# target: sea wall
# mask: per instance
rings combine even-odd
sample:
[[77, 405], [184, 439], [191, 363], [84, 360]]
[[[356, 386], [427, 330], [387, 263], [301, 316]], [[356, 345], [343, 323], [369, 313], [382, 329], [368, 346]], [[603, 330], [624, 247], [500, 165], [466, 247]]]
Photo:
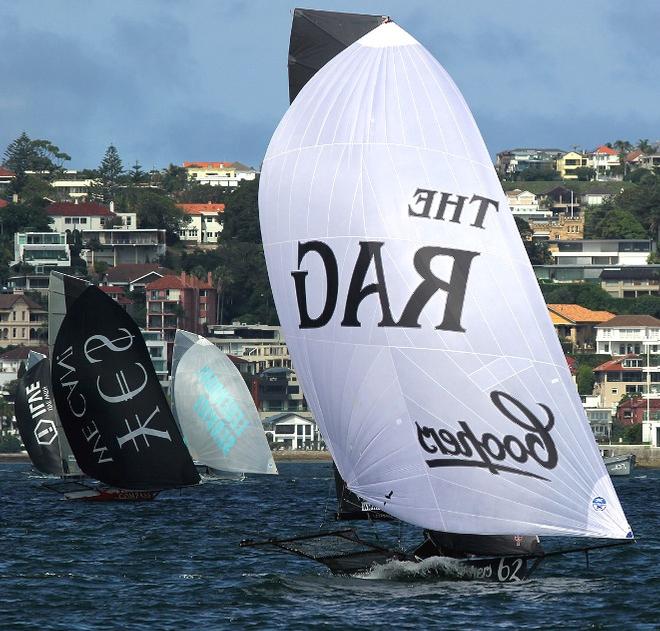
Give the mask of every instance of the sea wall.
[[634, 454], [636, 457], [636, 465], [641, 467], [660, 468], [660, 447], [652, 447], [648, 445], [628, 445], [620, 444], [608, 445], [602, 444], [598, 447], [608, 451], [608, 455], [617, 455]]

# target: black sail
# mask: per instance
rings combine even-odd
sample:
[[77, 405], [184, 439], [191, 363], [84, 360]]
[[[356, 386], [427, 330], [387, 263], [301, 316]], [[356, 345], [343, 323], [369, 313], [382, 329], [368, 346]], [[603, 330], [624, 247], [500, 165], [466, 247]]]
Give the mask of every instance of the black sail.
[[64, 437], [60, 433], [60, 426], [52, 394], [50, 368], [48, 360], [44, 358], [25, 372], [18, 381], [15, 402], [15, 413], [20, 436], [34, 466], [42, 473], [61, 476], [67, 473], [67, 466], [62, 457], [61, 441]]
[[333, 468], [335, 480], [335, 485], [337, 497], [337, 510], [335, 516], [335, 520], [364, 520], [368, 519], [379, 520], [390, 520], [394, 518], [380, 509], [366, 502], [348, 488], [345, 482], [342, 478], [335, 464], [333, 462]]
[[54, 346], [52, 368], [54, 397], [64, 430], [81, 469], [90, 476], [117, 488], [146, 490], [174, 488], [199, 483], [199, 477], [173, 417], [155, 372], [141, 332], [133, 320], [117, 303], [93, 285], [83, 290], [74, 301], [66, 300], [66, 314], [61, 323]]
[[289, 97], [291, 103], [300, 91], [316, 72], [341, 51], [381, 24], [388, 21], [389, 17], [371, 15], [333, 12], [303, 9], [294, 9], [288, 60], [289, 82]]

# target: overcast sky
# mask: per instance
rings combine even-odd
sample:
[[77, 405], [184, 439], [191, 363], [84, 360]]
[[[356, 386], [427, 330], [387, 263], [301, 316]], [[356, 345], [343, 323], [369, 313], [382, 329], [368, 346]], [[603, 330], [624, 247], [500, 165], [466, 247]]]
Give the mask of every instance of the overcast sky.
[[[32, 138], [49, 139], [72, 156], [70, 168], [97, 167], [108, 145], [115, 144], [126, 167], [138, 160], [145, 169], [190, 161], [240, 161], [258, 168], [273, 130], [288, 106], [287, 51], [293, 3], [279, 0], [0, 0], [0, 162], [8, 143], [24, 131]], [[373, 1], [315, 0], [313, 8], [389, 15], [428, 48], [449, 72], [469, 103], [492, 155], [508, 147], [533, 146], [592, 149], [608, 140], [660, 140], [660, 36], [660, 1], [558, 0], [547, 2], [524, 0], [441, 0]]]

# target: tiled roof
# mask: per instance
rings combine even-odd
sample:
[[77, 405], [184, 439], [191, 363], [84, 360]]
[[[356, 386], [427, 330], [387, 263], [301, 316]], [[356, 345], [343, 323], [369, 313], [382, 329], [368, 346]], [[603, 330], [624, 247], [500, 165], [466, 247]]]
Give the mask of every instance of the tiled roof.
[[601, 323], [612, 319], [616, 315], [606, 311], [593, 311], [576, 304], [548, 304], [547, 306], [551, 313], [551, 317], [556, 314], [577, 324], [584, 323]]
[[185, 213], [189, 215], [195, 215], [212, 214], [223, 213], [225, 208], [225, 204], [208, 202], [209, 203], [187, 203], [177, 204], [177, 206], [184, 210]]
[[9, 361], [14, 360], [26, 360], [30, 350], [44, 355], [48, 355], [48, 348], [45, 346], [31, 347], [19, 346], [0, 354], [0, 360], [5, 360]]
[[231, 162], [184, 162], [183, 165], [184, 168], [189, 168], [194, 167], [210, 169], [219, 169], [228, 168], [232, 167], [233, 163]]
[[55, 202], [46, 207], [46, 213], [50, 216], [115, 216], [115, 214], [107, 207], [95, 202], [86, 202], [77, 204], [69, 202]]
[[617, 151], [613, 149], [604, 145], [597, 148], [594, 153], [606, 154], [611, 155], [617, 155]]
[[22, 294], [0, 294], [0, 309], [3, 310], [10, 309], [18, 300], [23, 300], [29, 309], [46, 312], [47, 310], [32, 299]]
[[635, 150], [628, 153], [625, 158], [627, 162], [628, 161], [633, 161], [640, 157], [644, 153], [640, 150]]
[[174, 273], [170, 269], [163, 267], [157, 263], [146, 263], [142, 264], [120, 264], [110, 268], [105, 273], [108, 283], [124, 282], [126, 283], [134, 281], [150, 273], [155, 273], [162, 276]]
[[15, 173], [1, 166], [0, 167], [0, 177], [15, 177]]
[[630, 371], [634, 370], [638, 371], [641, 369], [637, 367], [624, 367], [622, 364], [624, 360], [629, 359], [637, 359], [639, 356], [632, 354], [624, 357], [620, 357], [616, 359], [609, 360], [598, 366], [593, 368], [593, 372], [597, 372], [626, 371], [626, 370]]
[[6, 207], [9, 203], [9, 202], [3, 199], [0, 199], [0, 208]]
[[123, 295], [125, 290], [123, 287], [113, 286], [99, 286], [99, 289], [105, 293], [111, 295]]
[[597, 326], [600, 328], [643, 327], [660, 328], [660, 320], [650, 315], [619, 315]]
[[183, 289], [187, 288], [210, 289], [214, 288], [207, 282], [203, 281], [192, 275], [185, 275], [185, 278], [173, 275], [167, 275], [145, 286], [147, 290], [164, 289]]

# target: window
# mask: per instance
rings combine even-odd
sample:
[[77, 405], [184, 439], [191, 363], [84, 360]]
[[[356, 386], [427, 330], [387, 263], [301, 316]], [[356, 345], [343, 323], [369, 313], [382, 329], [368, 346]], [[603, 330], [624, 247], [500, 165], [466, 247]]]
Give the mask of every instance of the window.
[[79, 220], [81, 224], [87, 224], [87, 218], [85, 217], [81, 217], [83, 218], [79, 218], [81, 219]]
[[72, 218], [68, 217], [66, 217], [65, 220], [65, 224], [69, 224], [73, 223], [73, 222]]

